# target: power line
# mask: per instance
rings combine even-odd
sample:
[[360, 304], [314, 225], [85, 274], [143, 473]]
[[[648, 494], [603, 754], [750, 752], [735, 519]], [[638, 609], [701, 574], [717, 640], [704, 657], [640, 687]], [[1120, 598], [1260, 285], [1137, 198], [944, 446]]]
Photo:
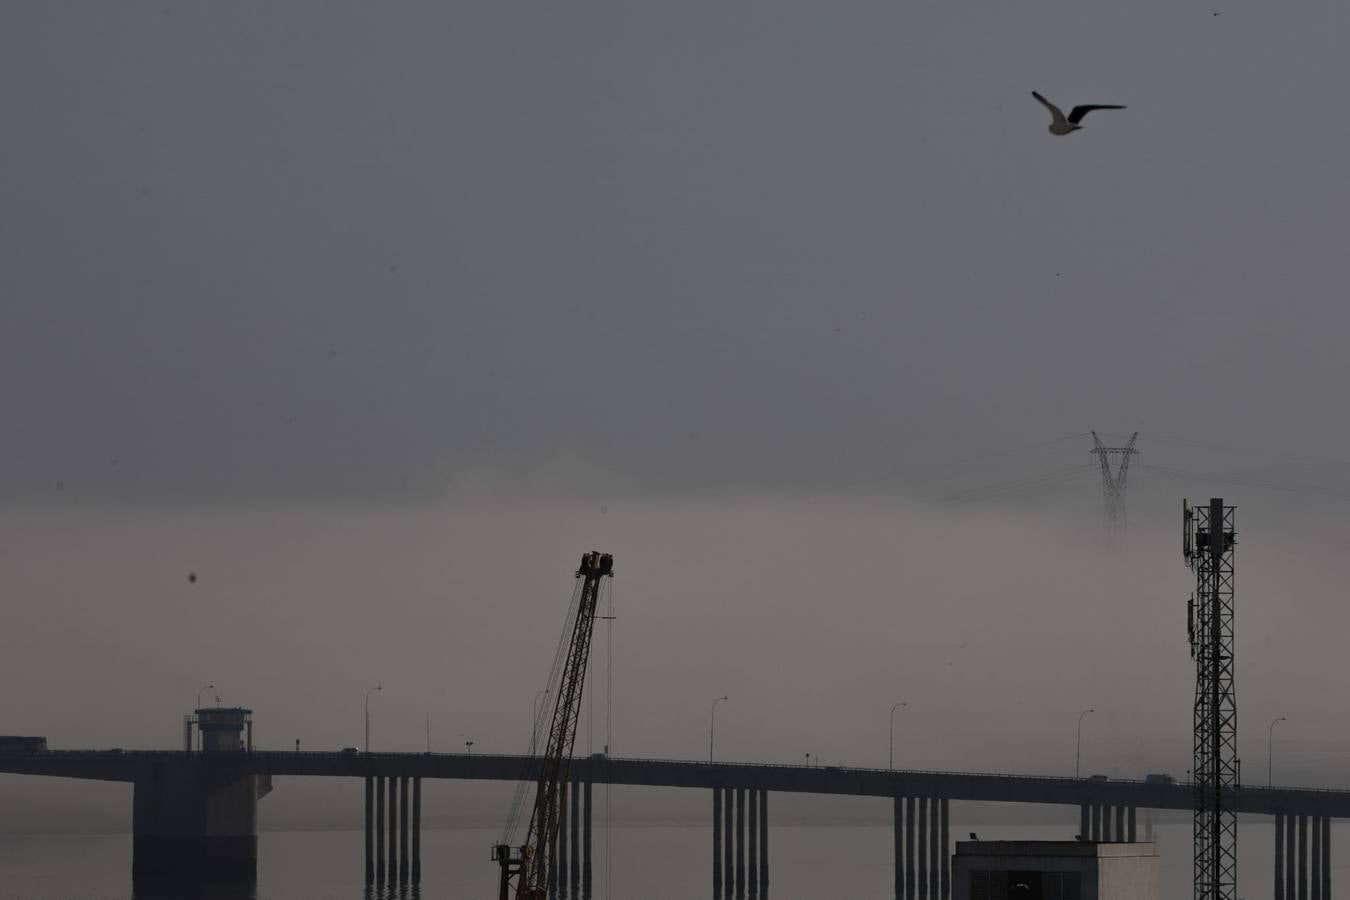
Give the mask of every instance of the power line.
[[1141, 464], [1141, 468], [1149, 471], [1181, 478], [1194, 479], [1208, 479], [1247, 487], [1251, 487], [1285, 493], [1302, 493], [1346, 499], [1350, 499], [1350, 490], [1305, 484], [1286, 484], [1268, 480], [1228, 474], [1199, 472], [1175, 467]]
[[1096, 465], [1088, 464], [1063, 468], [1024, 478], [1014, 479], [971, 488], [939, 498], [940, 502], [961, 503], [1006, 493], [1025, 487], [1043, 487], [1070, 480], [1096, 470]]

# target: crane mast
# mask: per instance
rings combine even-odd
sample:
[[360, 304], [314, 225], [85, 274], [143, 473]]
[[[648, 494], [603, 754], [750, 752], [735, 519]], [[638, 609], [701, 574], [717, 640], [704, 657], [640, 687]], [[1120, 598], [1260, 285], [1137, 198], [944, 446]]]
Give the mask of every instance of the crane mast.
[[563, 665], [553, 694], [555, 701], [546, 746], [538, 761], [534, 804], [524, 845], [516, 849], [505, 842], [493, 846], [493, 857], [499, 864], [501, 873], [499, 900], [510, 900], [513, 880], [516, 900], [547, 900], [548, 852], [559, 829], [572, 756], [588, 664], [601, 581], [612, 576], [613, 557], [593, 550], [583, 555], [575, 576], [582, 581], [579, 598]]

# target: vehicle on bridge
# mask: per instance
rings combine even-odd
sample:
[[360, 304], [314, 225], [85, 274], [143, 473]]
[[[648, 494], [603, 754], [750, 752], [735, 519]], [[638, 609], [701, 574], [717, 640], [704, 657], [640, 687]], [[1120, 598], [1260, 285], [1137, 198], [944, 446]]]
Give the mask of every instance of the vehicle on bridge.
[[1171, 775], [1163, 773], [1151, 773], [1146, 775], [1145, 780], [1145, 784], [1176, 784], [1175, 780]]
[[31, 736], [0, 736], [0, 754], [11, 755], [26, 755], [39, 754], [48, 752], [47, 739], [43, 737]]

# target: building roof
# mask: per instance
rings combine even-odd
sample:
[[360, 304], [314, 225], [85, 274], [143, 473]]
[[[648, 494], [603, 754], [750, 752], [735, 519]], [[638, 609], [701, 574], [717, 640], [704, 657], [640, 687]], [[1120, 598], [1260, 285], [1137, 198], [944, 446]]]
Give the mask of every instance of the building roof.
[[1070, 840], [1064, 841], [956, 841], [955, 856], [978, 857], [1113, 857], [1157, 856], [1155, 845], [1151, 842], [1103, 842]]

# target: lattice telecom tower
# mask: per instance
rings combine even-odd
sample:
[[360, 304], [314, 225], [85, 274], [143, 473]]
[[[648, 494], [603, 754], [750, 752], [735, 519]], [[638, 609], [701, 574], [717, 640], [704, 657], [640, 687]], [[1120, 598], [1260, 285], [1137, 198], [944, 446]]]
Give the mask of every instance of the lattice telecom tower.
[[1090, 454], [1101, 464], [1105, 520], [1109, 532], [1115, 533], [1124, 529], [1126, 521], [1125, 490], [1128, 471], [1131, 461], [1140, 452], [1133, 447], [1139, 432], [1134, 433], [1124, 447], [1106, 447], [1096, 432], [1092, 430], [1091, 434], [1095, 445]]
[[1196, 589], [1188, 604], [1188, 631], [1197, 673], [1194, 713], [1194, 760], [1193, 764], [1194, 804], [1194, 900], [1233, 900], [1236, 896], [1237, 852], [1236, 815], [1232, 807], [1233, 796], [1240, 784], [1240, 766], [1236, 746], [1236, 704], [1234, 684], [1234, 583], [1235, 507], [1224, 505], [1222, 498], [1212, 498], [1207, 506], [1191, 507], [1183, 501], [1183, 553], [1187, 564], [1196, 574]]

